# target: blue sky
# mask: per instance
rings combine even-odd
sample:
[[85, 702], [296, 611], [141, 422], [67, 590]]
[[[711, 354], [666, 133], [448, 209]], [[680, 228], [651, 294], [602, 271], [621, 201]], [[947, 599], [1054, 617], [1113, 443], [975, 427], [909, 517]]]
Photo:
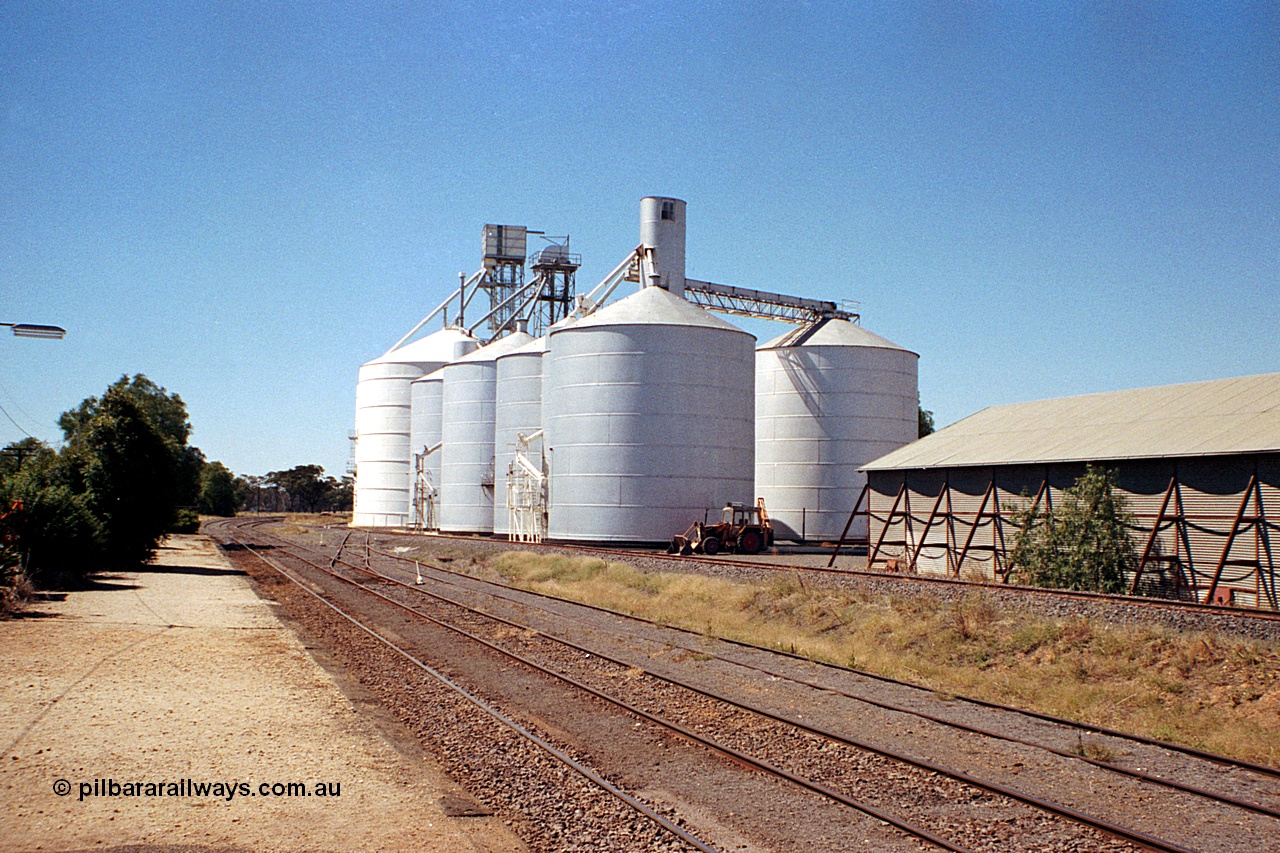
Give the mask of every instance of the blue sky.
[[[0, 337], [0, 442], [59, 437], [55, 417], [124, 373], [142, 372], [187, 400], [198, 446], [242, 474], [316, 463], [338, 475], [348, 459], [357, 366], [383, 352], [456, 285], [457, 272], [479, 266], [481, 224], [498, 221], [572, 236], [584, 293], [636, 245], [639, 198], [656, 193], [688, 200], [688, 275], [724, 283], [861, 303], [864, 326], [920, 353], [921, 400], [944, 425], [990, 404], [1280, 370], [1280, 8], [1273, 3], [550, 3], [269, 4], [4, 2], [0, 13], [0, 321], [56, 323], [70, 330], [61, 343]], [[783, 329], [747, 323], [762, 340]]]

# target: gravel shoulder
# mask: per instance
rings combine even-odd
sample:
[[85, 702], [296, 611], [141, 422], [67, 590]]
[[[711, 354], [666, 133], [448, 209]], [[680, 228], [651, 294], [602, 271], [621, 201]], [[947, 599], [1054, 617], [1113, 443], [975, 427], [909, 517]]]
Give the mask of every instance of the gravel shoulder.
[[[145, 850], [521, 851], [524, 845], [492, 817], [447, 817], [442, 802], [466, 801], [469, 797], [420, 750], [415, 737], [378, 708], [318, 652], [325, 668], [204, 536], [173, 537], [151, 567], [102, 577], [88, 589], [50, 597], [23, 617], [0, 623], [0, 786], [4, 793], [6, 850], [132, 849]], [[140, 796], [79, 796], [97, 780], [140, 784]], [[259, 795], [260, 784], [304, 782], [311, 797]], [[190, 793], [191, 783], [245, 784], [232, 796]], [[340, 785], [340, 796], [314, 796], [315, 784]], [[58, 779], [70, 783], [68, 796], [54, 793]]]

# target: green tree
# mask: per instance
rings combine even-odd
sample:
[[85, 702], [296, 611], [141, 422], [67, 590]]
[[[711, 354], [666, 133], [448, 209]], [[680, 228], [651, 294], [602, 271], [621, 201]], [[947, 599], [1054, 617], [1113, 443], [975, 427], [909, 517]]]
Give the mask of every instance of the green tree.
[[283, 490], [288, 496], [288, 508], [293, 511], [310, 512], [322, 511], [328, 508], [332, 493], [339, 489], [339, 482], [332, 477], [325, 477], [322, 465], [300, 465], [285, 471], [269, 472], [266, 479], [269, 484]]
[[1072, 487], [1064, 491], [1059, 505], [1048, 513], [1037, 507], [1011, 507], [1013, 523], [1019, 527], [1010, 561], [1012, 572], [1019, 582], [1046, 587], [1114, 593], [1124, 592], [1126, 573], [1136, 569], [1137, 554], [1129, 532], [1132, 522], [1122, 496], [1114, 493], [1116, 471], [1090, 466]]
[[24, 466], [33, 461], [42, 467], [47, 467], [57, 455], [47, 444], [33, 437], [27, 437], [0, 449], [0, 480], [17, 474]]
[[200, 511], [207, 514], [227, 517], [234, 516], [239, 505], [239, 498], [236, 476], [220, 462], [215, 461], [205, 465], [201, 473], [199, 505]]
[[185, 403], [178, 394], [169, 392], [141, 373], [131, 377], [126, 374], [110, 385], [103, 397], [88, 397], [77, 407], [62, 414], [58, 422], [68, 443], [74, 444], [79, 436], [88, 428], [108, 397], [114, 395], [128, 398], [136, 405], [144, 418], [163, 439], [172, 461], [173, 473], [173, 498], [178, 506], [194, 506], [198, 503], [201, 487], [200, 475], [205, 463], [204, 455], [199, 449], [188, 444], [191, 428]]
[[933, 412], [922, 408], [918, 404], [918, 438], [922, 438], [931, 434], [936, 431]]
[[131, 394], [113, 386], [97, 404], [91, 417], [79, 423], [68, 452], [76, 467], [91, 509], [101, 524], [102, 556], [109, 565], [122, 566], [143, 562], [153, 556], [163, 536], [175, 519], [180, 475], [170, 441], [153, 424]]

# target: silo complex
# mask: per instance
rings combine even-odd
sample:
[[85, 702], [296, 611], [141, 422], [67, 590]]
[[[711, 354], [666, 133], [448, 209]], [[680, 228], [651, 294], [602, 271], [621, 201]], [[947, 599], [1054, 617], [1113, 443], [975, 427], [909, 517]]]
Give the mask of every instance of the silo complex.
[[[587, 294], [574, 295], [572, 277], [581, 261], [559, 237], [527, 259], [535, 277], [525, 281], [527, 228], [485, 225], [485, 264], [407, 336], [441, 312], [491, 335], [518, 329], [482, 347], [470, 333], [452, 326], [363, 365], [357, 392], [355, 526], [398, 526], [414, 523], [447, 533], [494, 535], [520, 540], [626, 544], [662, 543], [731, 502], [752, 506], [762, 496], [778, 539], [832, 540], [840, 535], [866, 480], [856, 469], [917, 437], [917, 355], [861, 327], [853, 305], [686, 278], [686, 203], [678, 198], [647, 197], [640, 202], [640, 242]], [[709, 311], [794, 323], [799, 327], [755, 350], [755, 338]], [[476, 317], [467, 307], [480, 289], [489, 292], [490, 313]], [[639, 283], [639, 291], [615, 302], [609, 301], [622, 282]], [[526, 331], [533, 316], [548, 333], [535, 341]], [[520, 459], [517, 439], [541, 431]], [[865, 538], [865, 520], [849, 534]]]
[[[494, 535], [505, 536], [511, 533], [510, 512], [506, 498], [507, 473], [515, 459], [517, 439], [520, 434], [527, 436], [542, 428], [543, 359], [548, 343], [545, 336], [529, 342], [497, 358], [496, 371], [494, 467], [495, 471], [493, 529]], [[544, 445], [540, 439], [534, 445], [539, 452]]]
[[547, 442], [551, 473], [547, 536], [553, 540], [625, 543], [664, 543], [690, 523], [729, 501], [753, 502], [753, 337], [661, 287], [651, 286], [550, 333], [545, 394]]
[[390, 351], [360, 367], [356, 396], [356, 424], [354, 508], [352, 525], [374, 527], [403, 526], [408, 523], [410, 508], [410, 480], [411, 382], [464, 354], [478, 344], [465, 330], [451, 327]]
[[494, 458], [495, 430], [496, 358], [533, 340], [526, 332], [516, 331], [444, 367], [442, 392], [441, 475], [439, 486], [439, 518], [441, 531], [451, 533], [493, 533], [496, 478]]
[[[918, 355], [850, 322], [832, 319], [788, 333], [761, 346], [756, 354], [756, 394], [755, 481], [758, 495], [764, 498], [778, 538], [832, 540], [839, 537], [867, 479], [857, 468], [916, 439], [918, 430]], [[860, 518], [848, 534], [859, 539], [867, 535], [865, 518]]]

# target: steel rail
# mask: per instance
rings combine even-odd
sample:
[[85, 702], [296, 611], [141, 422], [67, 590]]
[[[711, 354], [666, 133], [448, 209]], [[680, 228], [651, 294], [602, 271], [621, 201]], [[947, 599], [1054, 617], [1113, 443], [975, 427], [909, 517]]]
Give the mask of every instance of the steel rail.
[[[538, 634], [563, 645], [621, 666], [636, 667], [655, 679], [740, 709], [845, 745], [860, 749], [997, 794], [1151, 849], [1173, 853], [1190, 853], [1187, 848], [1038, 797], [955, 770], [799, 721], [653, 671], [629, 661], [623, 661], [573, 642], [546, 634], [539, 630]], [[505, 625], [524, 630], [538, 630], [455, 601], [367, 568], [343, 563], [353, 569]], [[594, 689], [505, 650], [465, 631], [393, 600], [386, 599], [450, 630], [459, 632], [508, 656], [595, 694]], [[612, 697], [598, 693], [597, 696], [678, 731], [680, 727], [655, 718]], [[705, 742], [712, 748], [731, 754], [737, 752], [713, 742]], [[310, 549], [273, 534], [268, 534], [294, 548]], [[381, 594], [347, 578], [342, 579], [384, 599]], [[1200, 794], [1207, 799], [1221, 801], [1214, 794]], [[379, 555], [401, 560], [408, 560], [378, 551]], [[427, 564], [429, 568], [449, 574], [453, 573]]]
[[[821, 784], [797, 775], [736, 749], [717, 742], [679, 724], [662, 718], [594, 688], [569, 676], [549, 668], [463, 629], [431, 616], [355, 581], [344, 577], [296, 554], [290, 554], [293, 558], [396, 607], [455, 633], [523, 665], [568, 684], [592, 696], [730, 758], [849, 807], [892, 826], [909, 835], [954, 853], [973, 853], [968, 849], [931, 832]], [[1181, 848], [1159, 846], [1155, 849], [1189, 853]], [[472, 612], [497, 621], [505, 621], [479, 611]], [[363, 568], [344, 562], [349, 567], [364, 572]], [[328, 604], [324, 598], [308, 589], [316, 597]], [[386, 578], [375, 572], [368, 572], [376, 577]], [[588, 651], [594, 657], [604, 657]], [[288, 543], [292, 547], [300, 547], [293, 543]]]
[[[1198, 613], [1211, 613], [1218, 616], [1241, 616], [1245, 619], [1280, 621], [1280, 611], [1186, 602], [1170, 598], [1154, 598], [1090, 592], [1080, 589], [1051, 589], [1020, 584], [998, 584], [988, 580], [966, 580], [959, 578], [938, 578], [932, 575], [908, 575], [864, 569], [836, 569], [826, 566], [800, 566], [715, 557], [681, 556], [629, 548], [603, 548], [556, 542], [503, 542], [514, 547], [537, 548], [556, 548], [608, 556], [633, 555], [670, 562], [693, 562], [713, 566], [730, 566], [767, 571], [812, 571], [817, 574], [862, 576], [905, 583], [912, 581], [928, 584], [938, 584], [1025, 593], [1048, 598], [1067, 598], [1083, 601], [1105, 602], [1131, 606]], [[466, 542], [487, 538], [447, 533], [433, 533], [433, 538], [456, 539]], [[379, 530], [379, 534], [401, 537], [421, 537], [421, 533], [407, 533], [400, 530]]]
[[[1132, 741], [1201, 759], [1224, 766], [1246, 770], [1280, 779], [1280, 768], [1233, 758], [1193, 747], [1102, 726], [1090, 725], [1045, 713], [973, 697], [957, 694], [956, 699], [979, 706], [1015, 713], [1079, 730]], [[794, 652], [761, 646], [749, 642], [718, 636], [719, 641], [745, 648], [777, 654], [843, 672], [851, 673], [890, 684], [928, 691], [926, 687], [873, 672], [815, 659]], [[874, 577], [903, 580], [922, 580], [958, 584], [969, 583], [961, 580], [941, 578], [904, 578], [896, 575], [857, 571], [829, 570], [834, 572], [867, 575]], [[596, 605], [580, 602], [571, 602], [580, 606], [658, 626], [657, 622]], [[1214, 607], [1228, 615], [1239, 615], [1251, 618], [1280, 618], [1280, 614], [1241, 610], [1237, 608]], [[1054, 590], [993, 584], [973, 584], [998, 589], [1054, 594]], [[667, 556], [603, 549], [586, 549], [584, 545], [581, 549], [614, 556], [628, 553], [646, 557]], [[811, 567], [768, 566], [780, 570], [819, 571]], [[701, 637], [699, 632], [670, 625], [661, 625], [666, 628]], [[1122, 603], [1139, 603], [1127, 597], [1092, 594], [1100, 598], [1116, 598]], [[422, 537], [415, 534], [386, 531], [379, 535]], [[1184, 607], [1192, 612], [1209, 609], [1209, 606], [1189, 605]], [[564, 601], [533, 591], [520, 590], [526, 594]], [[395, 559], [408, 559], [388, 552], [378, 551], [382, 555]], [[735, 562], [738, 566], [761, 567], [758, 563]], [[436, 571], [458, 574], [437, 565]], [[503, 543], [508, 545], [530, 547], [527, 543]], [[481, 583], [492, 583], [479, 578], [471, 578]], [[571, 548], [578, 547], [556, 545], [552, 548]], [[470, 537], [447, 537], [466, 541]], [[1150, 606], [1161, 606], [1153, 601]]]
[[[757, 672], [885, 710], [911, 716], [961, 731], [1036, 749], [1144, 782], [1279, 819], [1280, 811], [1260, 804], [1124, 767], [1035, 741], [1016, 737], [981, 727], [959, 722], [926, 712], [857, 694], [752, 664], [731, 659], [699, 647], [672, 644], [674, 648], [712, 658], [749, 671]], [[437, 572], [456, 577], [463, 577], [477, 584], [508, 590], [513, 589], [484, 579], [463, 574], [419, 560], [415, 561], [374, 548], [374, 553], [388, 559], [414, 562]], [[633, 620], [655, 627], [672, 628], [643, 618], [580, 602], [568, 601], [532, 591], [517, 590], [531, 596], [588, 608], [627, 620]], [[451, 585], [474, 594], [478, 593], [525, 607], [530, 606], [528, 602], [487, 590], [475, 590], [447, 581]], [[375, 571], [378, 577], [410, 588], [419, 593], [439, 598], [436, 594]], [[1098, 729], [1071, 722], [1066, 728], [1079, 734], [1099, 734]], [[1220, 755], [1232, 769], [1252, 771], [1255, 767]], [[583, 622], [582, 618], [543, 607], [541, 611], [559, 618]], [[1273, 776], [1280, 776], [1280, 770], [1259, 766]], [[639, 665], [648, 674], [660, 679], [666, 678]], [[543, 634], [580, 649], [572, 642]], [[1125, 741], [1138, 742], [1131, 736], [1120, 735]], [[903, 682], [892, 682], [898, 685], [923, 689]], [[598, 652], [582, 648], [590, 653], [613, 660]], [[634, 632], [626, 632], [629, 636], [647, 640]], [[688, 629], [675, 628], [684, 633]], [[630, 666], [635, 664], [615, 661]], [[518, 627], [531, 627], [510, 623]], [[1200, 756], [1187, 755], [1202, 760]]]
[[252, 554], [354, 626], [388, 647], [484, 712], [500, 722], [525, 739], [539, 747], [559, 761], [623, 802], [637, 812], [653, 821], [673, 835], [704, 853], [718, 853], [717, 848], [705, 843], [661, 815], [641, 801], [617, 787], [586, 766], [571, 757], [535, 733], [530, 731], [483, 700], [463, 688], [441, 672], [425, 663], [392, 641], [344, 611], [297, 579], [282, 567], [248, 544], [243, 543]]
[[[1200, 759], [1229, 768], [1244, 770], [1280, 779], [1280, 768], [1234, 758], [1188, 746], [1103, 726], [1091, 725], [1041, 712], [968, 696], [956, 694], [955, 699], [974, 705], [1017, 714], [1062, 726], [1084, 733], [1098, 734], [1142, 744]], [[927, 687], [876, 673], [808, 657], [797, 653], [725, 637], [716, 637], [721, 642], [756, 651], [761, 651], [815, 664], [839, 672], [850, 673], [892, 685], [927, 691]], [[699, 632], [673, 625], [661, 624], [638, 616], [583, 602], [571, 601], [574, 605], [694, 636], [702, 636]], [[870, 572], [816, 569], [812, 567], [764, 566], [771, 569], [786, 570], [795, 569], [866, 575], [874, 577], [903, 580], [917, 579], [964, 585], [970, 582], [946, 578], [905, 578], [895, 575]], [[610, 555], [629, 554], [646, 557], [687, 560], [691, 558], [651, 554], [647, 552], [595, 549], [584, 546], [552, 545], [547, 548], [563, 548]], [[1271, 618], [1280, 614], [1244, 611], [1228, 607], [1214, 607], [1231, 615]], [[1058, 591], [996, 584], [973, 584], [992, 588], [1053, 594]], [[506, 589], [512, 588], [427, 563], [435, 570]], [[422, 535], [389, 530], [378, 535], [421, 539]], [[567, 600], [529, 590], [519, 590], [524, 594], [557, 601]], [[375, 549], [376, 554], [407, 562], [410, 558]], [[1101, 598], [1117, 598], [1123, 603], [1136, 603], [1127, 597], [1089, 594]], [[439, 537], [465, 541], [475, 541], [474, 537], [443, 535]], [[534, 550], [539, 546], [528, 543], [502, 543]], [[759, 567], [763, 564], [733, 561], [731, 565]], [[279, 521], [282, 517], [269, 517], [256, 523], [263, 524]], [[1209, 606], [1185, 605], [1193, 613]], [[702, 560], [713, 564], [728, 561]]]

